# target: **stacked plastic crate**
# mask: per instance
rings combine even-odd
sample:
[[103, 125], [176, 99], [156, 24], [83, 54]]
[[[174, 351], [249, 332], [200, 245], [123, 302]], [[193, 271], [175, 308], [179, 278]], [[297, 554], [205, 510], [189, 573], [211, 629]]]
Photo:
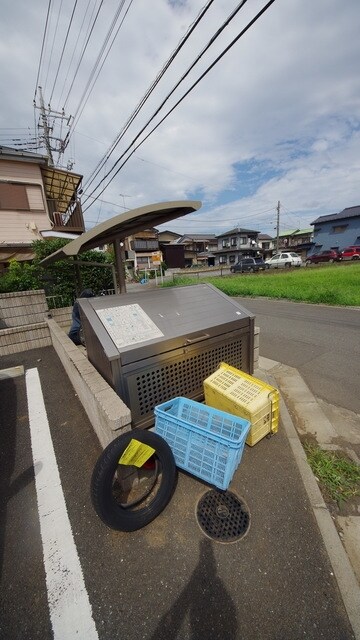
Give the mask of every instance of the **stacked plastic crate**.
[[279, 391], [266, 383], [225, 363], [221, 363], [218, 369], [204, 381], [205, 403], [209, 406], [249, 420], [251, 425], [246, 441], [248, 445], [253, 446], [263, 438], [278, 431], [279, 419]]

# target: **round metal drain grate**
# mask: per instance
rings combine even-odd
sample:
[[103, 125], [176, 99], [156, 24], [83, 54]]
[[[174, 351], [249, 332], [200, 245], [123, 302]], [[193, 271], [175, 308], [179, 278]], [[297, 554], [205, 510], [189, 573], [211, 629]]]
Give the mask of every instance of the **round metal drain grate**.
[[198, 502], [196, 514], [199, 525], [203, 532], [211, 538], [220, 542], [233, 542], [240, 539], [247, 533], [250, 523], [250, 514], [247, 505], [234, 494], [228, 491], [222, 492], [214, 490], [210, 490], [203, 495]]

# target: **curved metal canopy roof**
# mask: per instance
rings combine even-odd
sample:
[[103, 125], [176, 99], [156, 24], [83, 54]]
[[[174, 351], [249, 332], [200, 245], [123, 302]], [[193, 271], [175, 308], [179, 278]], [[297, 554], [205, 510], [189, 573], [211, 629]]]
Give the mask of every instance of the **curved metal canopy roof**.
[[83, 234], [63, 247], [63, 248], [53, 253], [42, 260], [40, 264], [47, 264], [70, 257], [74, 257], [85, 251], [92, 249], [101, 245], [111, 243], [120, 238], [125, 238], [138, 232], [167, 222], [198, 210], [202, 204], [200, 201], [172, 201], [148, 205], [125, 212], [118, 215], [97, 225], [89, 231]]

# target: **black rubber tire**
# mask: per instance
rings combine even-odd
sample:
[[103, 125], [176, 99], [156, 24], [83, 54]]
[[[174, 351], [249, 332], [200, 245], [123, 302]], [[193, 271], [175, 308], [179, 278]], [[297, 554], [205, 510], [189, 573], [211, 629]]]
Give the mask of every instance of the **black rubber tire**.
[[[109, 527], [116, 530], [128, 532], [137, 530], [147, 525], [159, 515], [168, 503], [175, 489], [176, 475], [176, 467], [173, 454], [169, 446], [161, 436], [152, 432], [135, 429], [120, 436], [109, 444], [97, 460], [91, 479], [91, 498], [94, 509], [101, 520]], [[114, 498], [112, 492], [113, 479], [117, 469], [119, 459], [132, 439], [135, 439], [150, 446], [156, 450], [154, 455], [161, 469], [161, 476], [158, 489], [152, 501], [145, 507], [133, 510], [120, 505]]]
[[285, 263], [285, 268], [291, 268], [291, 263]]

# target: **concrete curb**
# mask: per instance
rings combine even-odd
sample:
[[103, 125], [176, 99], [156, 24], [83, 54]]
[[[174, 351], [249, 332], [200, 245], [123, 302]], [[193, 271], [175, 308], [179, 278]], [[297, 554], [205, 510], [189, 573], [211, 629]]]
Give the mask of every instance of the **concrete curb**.
[[48, 319], [47, 323], [50, 333], [53, 347], [62, 363], [71, 383], [79, 398], [99, 440], [103, 449], [113, 440], [124, 432], [131, 429], [131, 411], [97, 371], [78, 347], [74, 345], [64, 332], [53, 319]]
[[[306, 456], [290, 414], [283, 398], [280, 399], [280, 411], [281, 421], [286, 433], [307, 493], [335, 575], [338, 585], [356, 640], [360, 640], [360, 587], [355, 575], [354, 571], [331, 516], [324, 501], [316, 480], [307, 461]], [[277, 362], [260, 358], [259, 366], [269, 380], [270, 384], [279, 388], [278, 379], [272, 376], [272, 369], [278, 369], [281, 365]], [[304, 402], [304, 392], [311, 396], [310, 401], [316, 403], [316, 400], [304, 383], [304, 388], [300, 389]], [[331, 428], [330, 433], [334, 430], [329, 422]], [[280, 393], [282, 390], [280, 385]]]

